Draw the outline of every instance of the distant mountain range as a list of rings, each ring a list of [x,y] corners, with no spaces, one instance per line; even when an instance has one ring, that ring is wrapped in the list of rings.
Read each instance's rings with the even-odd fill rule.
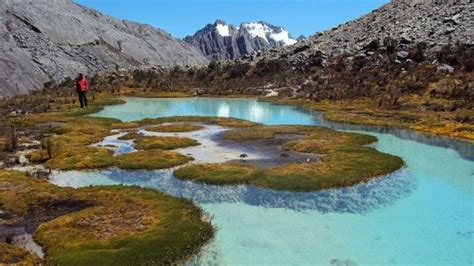
[[[259,22],[243,23],[237,27],[218,19],[215,23],[206,25],[204,28],[198,31],[192,36],[187,36],[184,40],[197,48],[210,60],[231,60],[238,59],[257,51],[265,50],[271,48],[295,44],[298,40],[293,38],[289,32],[282,27],[274,26],[265,22]],[[299,37],[300,40],[305,37]]]

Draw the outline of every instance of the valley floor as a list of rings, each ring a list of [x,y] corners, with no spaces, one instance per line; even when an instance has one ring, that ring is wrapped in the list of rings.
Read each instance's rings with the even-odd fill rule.
[[[24,149],[18,153],[1,153],[2,167],[13,167],[32,163],[42,166],[37,169],[26,167],[27,175],[14,171],[0,170],[0,236],[4,242],[0,244],[2,263],[30,263],[40,261],[38,257],[10,244],[12,236],[6,233],[9,229],[20,227],[32,233],[35,239],[46,251],[48,263],[80,262],[86,264],[90,254],[104,259],[103,264],[111,264],[124,258],[148,261],[175,262],[188,258],[197,252],[214,234],[210,222],[202,220],[202,211],[190,202],[147,189],[114,187],[101,187],[77,190],[56,187],[39,178],[46,169],[65,170],[88,170],[114,167],[132,170],[153,170],[185,165],[175,171],[176,178],[214,185],[247,184],[269,189],[287,191],[314,191],[328,188],[350,186],[377,176],[388,174],[402,167],[404,162],[398,157],[382,153],[364,145],[374,142],[376,138],[361,134],[345,133],[314,126],[264,126],[240,119],[209,117],[178,117],[147,119],[130,122],[88,116],[107,105],[124,103],[121,99],[98,94],[93,96],[92,105],[89,109],[77,110],[73,97],[60,97],[49,99],[48,111],[28,114],[10,114],[5,121],[15,129],[7,128],[0,140],[1,150]],[[276,104],[295,105],[305,108],[324,112],[324,117],[332,121],[384,126],[399,126],[430,133],[463,139],[469,141],[474,140],[474,127],[471,122],[456,121],[464,116],[474,116],[471,110],[457,110],[453,112],[419,111],[419,98],[405,98],[413,107],[400,110],[381,109],[369,100],[346,102],[313,102],[306,100],[275,98],[262,98]],[[178,152],[200,144],[190,133],[206,129],[208,124],[225,129],[220,139],[225,143],[253,147],[272,146],[281,152],[281,157],[266,165],[255,163],[244,153],[239,160],[217,163],[193,162],[192,153]],[[117,140],[126,141],[131,145],[127,152],[119,153],[107,144],[100,145],[104,138],[121,133]],[[186,93],[143,93],[127,96],[166,97],[188,97]],[[39,96],[30,99],[26,106],[45,99]],[[152,246],[144,251],[151,255],[143,257],[138,250]],[[156,201],[167,203],[155,205]],[[111,198],[116,198],[112,207]],[[144,134],[143,127],[150,133]],[[137,225],[130,228],[128,223]]]

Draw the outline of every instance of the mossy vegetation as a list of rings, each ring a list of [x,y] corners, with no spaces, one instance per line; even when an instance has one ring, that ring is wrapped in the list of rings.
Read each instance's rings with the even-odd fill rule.
[[[252,128],[231,130],[224,135],[225,138],[236,141],[254,141],[274,138],[281,134],[295,134],[305,136],[300,139],[283,142],[282,149],[305,153],[318,154],[322,158],[316,162],[292,163],[274,167],[264,167],[248,164],[203,164],[186,166],[176,170],[174,174],[177,178],[219,185],[225,184],[246,183],[265,188],[288,191],[314,191],[324,189],[354,185],[374,177],[390,173],[403,166],[403,161],[398,157],[383,153],[365,145],[376,141],[375,137],[360,134],[340,132],[320,127],[302,126],[257,126]]]
[[[101,169],[115,166],[122,169],[147,170],[168,168],[180,165],[192,160],[192,158],[172,151],[166,151],[181,147],[185,147],[199,144],[194,140],[185,138],[169,137],[146,137],[142,135],[137,144],[138,151],[133,153],[117,156],[113,156],[113,152],[105,148],[76,145],[64,145],[57,149],[52,158],[50,160],[45,149],[35,150],[27,154],[27,158],[34,163],[44,163],[44,166],[51,169],[67,170]]]
[[[171,150],[175,149],[180,148],[199,145],[197,141],[193,139],[181,137],[164,137],[152,136],[148,136],[136,140],[136,148],[142,150],[162,149],[167,150]]]
[[[148,131],[157,132],[172,132],[170,133],[177,132],[186,132],[197,131],[203,129],[203,126],[190,124],[164,124],[166,125],[161,125],[149,127],[147,129]]]
[[[152,150],[156,149],[171,150],[192,146],[200,145],[196,140],[188,138],[183,137],[165,136],[146,136],[142,134],[135,132],[130,132],[118,139],[123,140],[133,140],[135,144],[135,148],[139,150]]]
[[[157,125],[165,123],[189,122],[190,123],[203,123],[212,125],[216,125],[224,127],[252,127],[258,124],[247,120],[235,118],[212,117],[200,116],[174,116],[172,117],[150,118],[146,118],[139,121],[135,121],[135,123],[141,126],[148,125]]]
[[[5,142],[6,144],[5,138],[4,136],[0,136],[0,151],[3,151],[5,148]]]
[[[178,263],[196,253],[213,235],[213,228],[209,223],[202,220],[202,211],[188,200],[174,198],[165,194],[149,189],[116,186],[76,189],[56,187],[46,181],[32,179],[19,172],[0,171],[0,202],[7,215],[7,220],[2,220],[3,225],[13,225],[23,223],[38,223],[39,227],[34,234],[35,240],[47,250],[46,264],[53,265],[114,265],[147,264],[166,265]],[[0,263],[35,264],[38,259],[15,247],[5,244],[0,244]]]
[[[123,169],[136,170],[151,170],[169,168],[177,166],[188,162],[194,159],[188,156],[182,155],[176,152],[163,150],[153,150],[137,151],[137,152],[120,155],[114,158],[114,165],[118,167]]]
[[[131,97],[148,98],[180,98],[191,97],[194,95],[190,92],[188,92],[182,91],[184,92],[177,91],[173,92],[157,91],[149,90],[137,88],[124,87],[120,89],[120,95]]]
[[[185,167],[177,169],[174,173],[178,178],[209,184],[218,185],[238,184],[247,183],[259,177],[260,172],[253,166],[242,164],[232,164],[228,163],[226,164],[195,164]]]
[[[122,122],[115,119],[92,117],[88,116],[89,111],[80,111],[70,111],[32,114],[23,116],[10,117],[7,123],[25,128],[40,128],[45,137],[41,141],[51,140],[51,157],[45,148],[32,151],[27,156],[32,162],[42,163],[50,169],[67,170],[99,169],[115,166],[128,169],[159,169],[176,166],[187,162],[193,158],[180,155],[176,153],[163,151],[186,147],[200,144],[196,141],[188,138],[145,136],[136,132],[138,127],[160,127],[165,130],[178,131],[202,128],[196,125],[162,125],[166,123],[179,122],[204,123],[230,127],[253,127],[255,123],[243,120],[231,118],[203,117],[170,117],[151,119],[129,122]],[[135,140],[139,153],[114,157],[112,152],[107,149],[90,145],[100,142],[107,136],[112,135],[111,129],[129,130],[130,132],[119,139]],[[103,100],[104,103],[116,103],[115,100]],[[140,162],[134,162],[130,160],[140,160]],[[164,156],[163,159],[156,156]],[[100,110],[100,105],[96,105]]]
[[[368,98],[364,99],[340,101],[332,101],[326,100],[314,102],[309,100],[278,98],[265,98],[263,99],[280,104],[297,105],[312,110],[319,111],[323,111],[324,118],[330,121],[357,124],[380,126],[391,126],[402,127],[433,134],[458,138],[468,140],[474,140],[474,126],[472,119],[474,112],[472,109],[460,108],[455,107],[461,104],[453,100],[449,100],[433,98],[428,95],[407,95],[397,98],[397,108],[383,108],[379,106],[383,100],[370,99]]]

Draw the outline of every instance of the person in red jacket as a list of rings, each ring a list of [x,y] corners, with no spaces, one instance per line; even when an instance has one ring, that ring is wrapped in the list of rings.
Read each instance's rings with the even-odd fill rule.
[[[87,108],[88,106],[87,93],[89,89],[89,84],[85,76],[84,76],[81,72],[76,80],[76,91],[78,94],[81,108]]]

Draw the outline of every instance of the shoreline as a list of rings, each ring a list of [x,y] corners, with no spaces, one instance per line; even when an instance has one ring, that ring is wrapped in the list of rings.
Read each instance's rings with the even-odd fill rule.
[[[297,107],[310,112],[320,112],[324,119],[330,122],[337,123],[345,123],[353,125],[370,126],[381,128],[397,128],[406,129],[420,133],[433,136],[444,137],[472,144],[474,144],[474,134],[471,139],[471,137],[462,137],[449,135],[428,130],[419,130],[421,129],[410,127],[414,125],[399,123],[385,124],[381,123],[369,122],[366,123],[347,120],[338,119],[333,117],[328,117],[328,113],[330,110],[324,108],[320,108],[308,106],[312,104],[316,104],[316,102],[310,100],[304,99],[299,99],[266,97],[256,97],[259,101],[268,102],[276,105],[293,106]],[[333,103],[329,102],[327,103],[336,105],[337,102]],[[342,111],[349,115],[349,112],[342,110]]]

